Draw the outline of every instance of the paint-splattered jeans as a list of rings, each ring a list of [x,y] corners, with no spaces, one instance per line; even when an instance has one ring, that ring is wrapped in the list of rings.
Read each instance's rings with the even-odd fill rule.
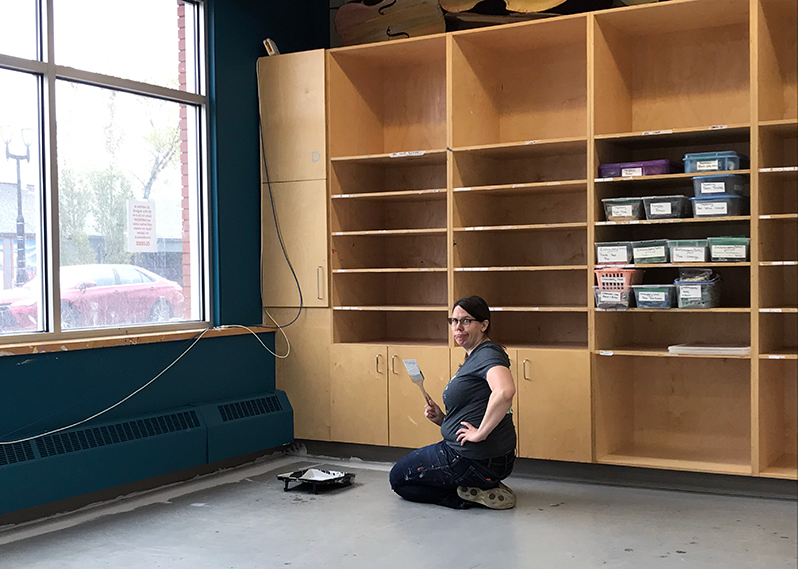
[[[436,504],[458,509],[466,508],[472,504],[461,499],[457,494],[457,486],[471,486],[487,489],[497,486],[499,481],[509,476],[512,471],[515,458],[514,453],[491,459],[477,460],[460,457],[446,442],[442,441],[436,444],[420,448],[410,453],[398,461],[391,470],[389,480],[392,488],[397,494],[410,501]]]

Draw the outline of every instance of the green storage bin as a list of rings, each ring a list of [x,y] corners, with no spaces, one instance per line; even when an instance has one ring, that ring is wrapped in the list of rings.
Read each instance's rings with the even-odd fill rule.
[[[707,239],[709,249],[710,259],[713,262],[745,262],[749,260],[750,256],[750,237],[736,236],[738,237],[711,237]]]
[[[633,258],[635,264],[645,264],[668,263],[669,259],[669,252],[668,241],[664,239],[658,239],[660,240],[632,241]]]

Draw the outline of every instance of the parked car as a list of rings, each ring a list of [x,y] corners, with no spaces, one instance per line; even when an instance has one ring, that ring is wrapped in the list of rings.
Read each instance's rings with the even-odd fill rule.
[[[184,297],[178,284],[140,267],[128,265],[93,264],[61,267],[61,316],[62,328],[88,328],[152,322],[164,322],[176,317],[182,318]],[[0,330],[17,329],[34,329],[39,327],[39,316],[40,286],[38,280],[34,279],[22,287],[0,292]]]

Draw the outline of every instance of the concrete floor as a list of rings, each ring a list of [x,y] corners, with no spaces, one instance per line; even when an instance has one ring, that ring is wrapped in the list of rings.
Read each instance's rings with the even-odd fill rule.
[[[521,568],[643,568],[654,567],[795,569],[797,562],[798,506],[797,502],[568,483],[512,477],[507,482],[518,494],[518,507],[505,512],[477,508],[461,511],[405,502],[389,490],[387,479],[389,464],[295,456],[281,456],[45,520],[0,529],[0,565],[2,569],[100,568],[165,568],[174,569],[315,568],[424,569]],[[303,488],[286,492],[275,474],[312,466],[356,473],[355,485],[313,494]]]

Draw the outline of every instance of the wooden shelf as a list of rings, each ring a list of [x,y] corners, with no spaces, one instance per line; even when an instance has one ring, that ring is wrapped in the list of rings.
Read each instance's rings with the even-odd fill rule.
[[[750,136],[750,124],[735,124],[721,125],[705,125],[694,127],[664,129],[648,131],[624,132],[596,135],[594,140],[610,142],[618,145],[639,148],[659,148],[673,146],[685,146],[697,143],[718,144],[743,142],[748,140]]]
[[[751,467],[749,458],[738,453],[703,449],[690,452],[663,447],[649,446],[633,446],[598,458],[598,462],[604,464],[622,465],[672,470],[683,470],[701,472],[742,475],[751,475]]]
[[[421,197],[423,200],[436,199],[446,200],[446,188],[442,189],[412,190],[368,193],[356,194],[342,194],[332,195],[330,199],[337,200],[353,199],[372,200],[394,200],[398,199],[417,200]]]
[[[587,269],[587,265],[549,265],[547,266],[500,266],[478,267],[455,267],[454,272],[523,272],[546,271],[574,271]]]
[[[415,306],[403,305],[401,306],[333,306],[333,310],[340,311],[353,311],[376,312],[448,312],[448,306]]]
[[[491,311],[494,312],[587,312],[588,310],[587,306],[516,306],[491,306]]]
[[[785,453],[778,458],[772,463],[760,472],[761,476],[769,478],[791,479],[793,480],[798,479],[798,456],[794,453]]]
[[[446,228],[433,228],[431,229],[403,229],[389,230],[385,229],[377,230],[351,231],[333,232],[332,236],[382,236],[405,235],[425,235],[446,234]]]
[[[695,177],[700,177],[716,175],[749,175],[751,170],[745,169],[746,170],[723,171],[684,173],[664,174],[660,175],[615,177],[602,178],[598,176],[594,181],[601,184],[610,183],[623,183],[658,182],[666,182],[671,183],[674,181],[687,180],[691,180]]]
[[[587,137],[569,137],[569,138],[534,140],[517,142],[456,147],[452,149],[455,154],[467,154],[496,159],[512,159],[542,156],[554,156],[568,154],[577,154],[586,152],[587,142]]]
[[[335,164],[353,164],[383,166],[394,166],[400,164],[409,164],[414,166],[429,165],[445,165],[447,156],[447,149],[436,149],[434,150],[416,150],[388,153],[365,155],[343,156],[335,156],[331,157],[331,162]]]
[[[597,227],[610,226],[641,225],[652,225],[690,223],[722,223],[745,222],[750,221],[751,216],[725,216],[723,217],[680,218],[673,218],[653,220],[635,220],[613,221],[603,221],[594,223]]]
[[[586,228],[588,223],[580,222],[575,223],[561,223],[539,224],[517,225],[488,226],[474,227],[453,227],[454,233],[465,232],[498,231],[527,231],[550,230],[558,230],[580,228]]]
[[[428,268],[414,267],[416,268],[373,268],[351,269],[333,269],[332,274],[365,274],[408,273],[446,273],[448,268],[442,267],[438,268],[434,267]]]
[[[630,313],[688,313],[749,313],[752,309],[744,307],[720,307],[718,308],[696,309],[675,308],[661,309],[653,309],[631,308],[624,310],[612,310],[596,308],[596,312]]]
[[[798,261],[760,261],[758,265],[765,267],[788,266],[798,266]]]
[[[771,220],[775,221],[792,220],[798,220],[798,213],[786,213],[782,214],[776,214],[760,215],[759,218],[761,220]]]
[[[668,268],[691,267],[705,267],[709,268],[728,267],[751,267],[751,262],[706,262],[704,263],[661,263],[639,264],[623,264],[601,265],[596,265],[595,269],[618,268],[628,268],[645,269]]]
[[[586,190],[587,180],[573,180],[504,184],[467,187],[457,187],[452,190],[456,193],[471,194],[483,193],[491,195],[525,195],[531,192],[537,193],[558,192],[578,192]]]
[[[751,355],[721,355],[699,354],[673,354],[668,352],[667,348],[642,348],[630,346],[632,347],[623,347],[610,349],[596,350],[594,354],[607,357],[612,356],[648,357],[655,358],[674,358],[679,359],[683,358],[714,359],[731,359],[738,360],[751,359]]]

